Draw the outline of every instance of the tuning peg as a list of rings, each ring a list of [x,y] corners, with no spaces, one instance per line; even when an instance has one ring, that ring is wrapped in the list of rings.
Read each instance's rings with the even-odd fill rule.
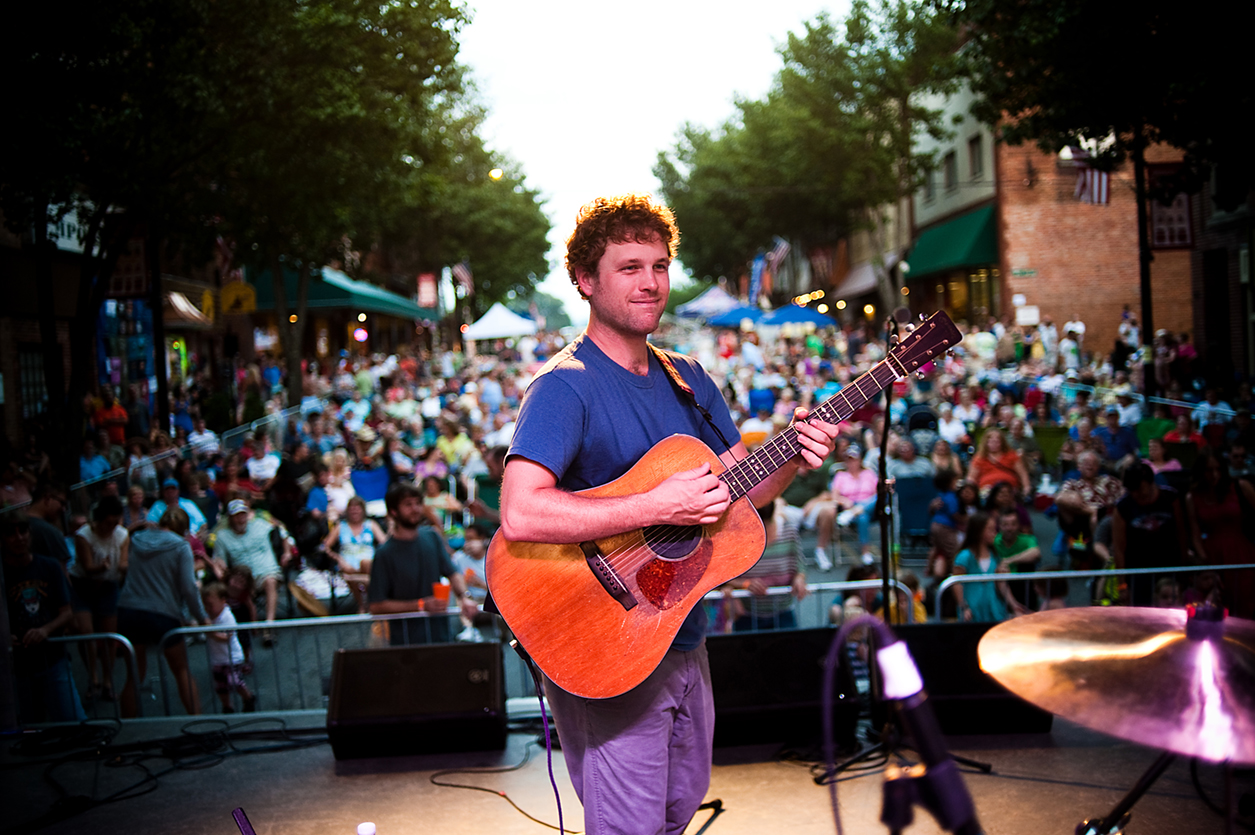
[[[918,313],[918,319],[921,323],[925,321],[926,321],[926,317],[924,313],[920,313],[919,315]]]
[[[920,380],[924,380],[926,376],[925,372],[921,370],[916,372],[915,373],[916,378]]]

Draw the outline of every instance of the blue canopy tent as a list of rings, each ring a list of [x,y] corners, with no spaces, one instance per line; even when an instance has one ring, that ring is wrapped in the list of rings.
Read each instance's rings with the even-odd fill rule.
[[[836,327],[838,323],[835,319],[809,308],[791,304],[771,312],[758,321],[760,325],[775,326],[790,324],[812,323],[819,327]]]
[[[765,312],[756,306],[740,306],[708,318],[707,325],[714,327],[728,327],[735,328],[740,326],[743,321],[747,319],[753,322],[757,322],[763,318]]]

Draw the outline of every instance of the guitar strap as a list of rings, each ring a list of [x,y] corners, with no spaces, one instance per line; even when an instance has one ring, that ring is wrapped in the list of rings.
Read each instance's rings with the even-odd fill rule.
[[[693,404],[711,427],[724,445],[728,450],[732,446],[720,430],[710,413],[698,401],[692,388],[681,376],[667,353],[651,343],[646,343],[659,362],[673,386],[686,396],[689,401]]]

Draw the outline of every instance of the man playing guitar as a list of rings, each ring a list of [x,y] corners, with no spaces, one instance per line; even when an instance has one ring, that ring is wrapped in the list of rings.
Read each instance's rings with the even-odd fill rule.
[[[708,462],[685,468],[640,491],[592,495],[577,493],[621,478],[656,444],[677,432],[696,437],[717,453],[724,468],[747,456],[737,429],[717,385],[698,363],[682,355],[657,353],[646,341],[658,325],[669,295],[669,271],[680,237],[670,210],[644,195],[596,199],[581,209],[568,243],[567,267],[572,281],[591,306],[587,330],[547,363],[531,383],[524,398],[505,469],[501,500],[501,537],[520,543],[587,543],[650,526],[715,526],[732,506],[733,495]],[[546,694],[555,719],[569,773],[585,811],[586,833],[681,833],[701,803],[710,782],[714,712],[704,637],[707,617],[698,604],[687,615],[657,668],[642,683],[609,698],[582,698],[546,680]],[[806,410],[795,411],[796,453],[746,493],[753,506],[765,506],[781,493],[801,467],[819,467],[833,449],[838,427],[819,420],[805,424]],[[581,611],[566,611],[561,616],[579,622]],[[497,592],[489,563],[489,585]],[[642,580],[637,595],[648,592]],[[543,586],[529,593],[545,595]]]

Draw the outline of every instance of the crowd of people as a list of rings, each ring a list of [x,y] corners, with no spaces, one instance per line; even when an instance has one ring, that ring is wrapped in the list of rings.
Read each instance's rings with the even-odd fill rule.
[[[248,632],[232,632],[233,624],[277,619],[282,589],[302,565],[340,574],[359,612],[429,611],[446,613],[451,594],[466,625],[483,624],[484,550],[500,522],[500,485],[522,394],[544,361],[565,344],[557,334],[541,334],[472,354],[402,350],[390,356],[345,356],[328,368],[311,361],[304,372],[305,400],[286,409],[282,369],[270,359],[242,369],[235,417],[272,416],[235,449],[206,427],[204,374],[175,389],[170,432],[158,428],[135,396],[119,403],[106,385],[95,396],[81,450],[86,512],[70,512],[67,491],[52,480],[47,456],[34,442],[10,454],[0,470],[0,503],[19,507],[0,516],[11,619],[23,677],[45,695],[66,688],[65,651],[39,639],[58,630],[122,632],[144,653],[177,625],[223,625],[213,638],[215,689],[225,708],[254,709],[256,699],[244,682],[252,657]],[[954,574],[1024,573],[1047,561],[1062,567],[1155,567],[1255,562],[1248,520],[1255,512],[1251,384],[1200,385],[1177,341],[1152,367],[1168,397],[1152,404],[1137,396],[1140,354],[1089,350],[1078,315],[1060,336],[1048,319],[1033,329],[996,321],[968,328],[962,344],[923,376],[895,383],[886,440],[879,398],[861,405],[842,421],[836,450],[820,469],[803,473],[762,515],[769,534],[768,559],[732,586],[754,592],[747,603],[739,597],[710,621],[716,630],[788,626],[792,600],[805,594],[805,568],[828,572],[844,560],[861,577],[879,563],[875,510],[882,447],[889,477],[930,481],[928,586]],[[865,325],[787,337],[674,324],[658,333],[660,341],[699,360],[721,387],[746,445],[751,449],[787,426],[796,407],[820,404],[886,356],[886,341]],[[1146,606],[1212,599],[1246,618],[1255,614],[1252,572],[1205,572],[1095,585],[1095,598]],[[990,621],[1063,602],[1064,584],[982,583],[957,590],[937,616]],[[105,642],[84,647],[91,698],[113,699],[115,647]],[[163,647],[188,712],[200,709],[180,641]],[[1037,541],[1031,508],[1058,515],[1058,539]],[[79,700],[47,696],[47,711],[68,718]],[[419,640],[449,640],[446,619],[434,619]],[[770,585],[792,586],[792,597],[768,599]],[[817,545],[803,554],[800,533],[813,530]],[[135,697],[131,681],[120,697],[128,713]],[[1137,338],[1131,315],[1121,337]],[[263,645],[278,638],[262,630]]]

